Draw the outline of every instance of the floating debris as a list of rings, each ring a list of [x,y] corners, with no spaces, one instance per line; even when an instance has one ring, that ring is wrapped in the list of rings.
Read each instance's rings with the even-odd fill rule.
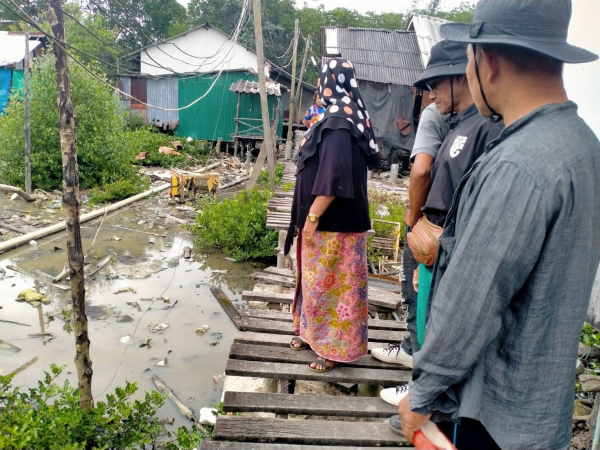
[[[129,345],[131,341],[131,336],[124,336],[120,338],[120,343],[124,345]]]
[[[216,417],[218,412],[215,408],[202,407],[199,412],[199,418],[198,420],[201,425],[216,425]]]
[[[36,247],[38,245],[37,242],[38,241],[32,240],[30,242],[29,240],[29,245],[34,246],[32,247]]]
[[[37,293],[34,289],[25,289],[18,294],[16,301],[21,302],[28,302],[31,306],[36,307],[40,306],[42,303],[46,305],[51,303],[51,301],[45,297],[45,295],[41,293]]]
[[[146,342],[142,342],[139,347],[142,348],[146,347],[151,348],[150,343],[152,340],[151,338],[147,338],[147,340]]]
[[[150,332],[154,333],[158,332],[163,331],[169,327],[169,324],[165,323],[161,323],[161,324],[154,325],[150,324],[149,327]]]
[[[214,346],[213,347],[218,345],[220,342],[218,341],[214,341],[210,343],[210,346]]]
[[[209,325],[206,324],[196,329],[195,333],[201,336],[202,336],[210,329]]]
[[[231,262],[237,262],[237,260],[233,258],[229,257],[225,257],[224,259]]]
[[[127,288],[123,288],[116,291],[113,293],[116,294],[126,293],[130,292],[135,294],[136,292],[134,288],[130,287],[125,287]]]
[[[213,332],[212,334],[211,332],[211,337],[213,337],[217,340],[218,340],[222,339],[223,335],[222,333],[218,332]]]
[[[120,241],[123,239],[117,236],[112,236],[111,239],[111,241]]]
[[[161,297],[160,299],[165,303],[170,304],[170,297]]]
[[[155,366],[164,367],[167,365],[168,359],[168,358],[164,357],[166,358],[164,358],[156,363]]]
[[[183,250],[183,258],[186,259],[191,259],[193,255],[192,250],[189,246],[185,246]]]
[[[141,312],[141,308],[138,302],[126,302],[127,305],[133,307],[133,308],[137,308],[139,312]]]
[[[0,340],[0,353],[9,354],[18,353],[21,349],[7,342]]]

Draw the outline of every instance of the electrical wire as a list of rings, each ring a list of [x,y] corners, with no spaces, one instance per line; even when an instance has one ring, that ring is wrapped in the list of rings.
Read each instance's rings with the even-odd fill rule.
[[[124,96],[129,98],[140,104],[159,110],[166,111],[180,111],[191,107],[206,97],[211,91],[220,77],[224,69],[223,66],[219,71],[210,87],[204,94],[185,106],[177,108],[164,108],[144,102],[121,90],[113,86],[89,69],[69,52],[65,47],[61,41],[50,35],[47,36],[54,42],[78,65],[85,71],[99,81],[114,91],[119,93]],[[13,0],[8,0],[19,9],[24,16],[21,16],[8,7],[2,0],[0,0],[0,4],[4,5],[8,9],[20,18],[43,33],[45,33],[43,29]],[[244,5],[248,5],[251,0],[244,0]],[[243,18],[243,13],[238,24],[239,26]],[[235,45],[236,41],[232,41],[232,47]],[[239,29],[237,34],[239,36]]]

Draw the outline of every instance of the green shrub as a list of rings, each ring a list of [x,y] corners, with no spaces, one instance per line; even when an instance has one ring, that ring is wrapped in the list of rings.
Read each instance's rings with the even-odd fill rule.
[[[135,110],[127,110],[124,114],[125,128],[131,130],[135,130],[146,126],[146,121],[144,117]]]
[[[269,174],[268,169],[263,169],[260,174],[258,179],[258,183],[262,186],[267,189],[270,187]],[[275,167],[275,173],[276,185],[280,185],[285,167],[285,165],[281,163],[277,163]]]
[[[146,126],[132,130],[126,130],[123,134],[123,138],[125,145],[132,149],[135,149],[133,163],[138,165],[167,167],[180,167],[188,163],[201,163],[205,162],[209,155],[212,148],[210,144],[203,141],[194,141],[188,142],[183,138],[167,135],[160,132],[154,127],[150,126]],[[172,142],[177,140],[181,141],[182,149],[176,150],[183,154],[180,156],[163,154],[159,152],[159,147],[164,146],[173,148]],[[146,158],[140,161],[134,158],[141,152],[147,152]]]
[[[92,204],[103,203],[120,200],[148,190],[149,186],[149,181],[147,177],[143,176],[132,180],[120,180],[105,186],[102,189],[98,187],[94,187],[88,200]]]
[[[196,448],[202,437],[196,429],[189,430],[182,426],[175,433],[167,432],[156,417],[157,410],[164,404],[166,397],[155,391],[146,392],[143,400],[131,400],[137,390],[137,383],[128,383],[122,388],[116,388],[114,393],[107,395],[106,401],[99,401],[87,411],[80,410],[78,403],[81,394],[66,381],[61,387],[54,382],[64,369],[51,365],[51,373],[47,373],[36,387],[26,391],[11,385],[11,377],[0,377],[0,450],[103,450],[114,449],[124,450],[144,448],[146,444],[156,444],[161,437],[167,437],[166,448],[170,450]]]
[[[70,65],[71,89],[76,118],[78,163],[81,189],[86,189],[96,186],[101,186],[120,180],[130,180],[137,177],[131,161],[137,152],[123,144],[121,137],[124,126],[124,119],[118,100],[112,91],[76,65]],[[60,145],[56,81],[53,56],[49,54],[37,60],[31,79],[31,167],[33,187],[47,190],[62,189],[62,163]],[[24,104],[17,100],[15,92],[7,109],[7,116],[0,116],[0,180],[4,183],[16,186],[24,186],[23,148]]]
[[[600,347],[600,332],[588,324],[584,324],[582,330],[581,339],[580,339],[583,344],[589,347],[595,348]]]
[[[264,259],[273,257],[278,238],[277,230],[270,230],[266,228],[267,202],[271,195],[270,191],[254,189],[250,193],[243,191],[237,194],[231,199],[226,199],[219,204],[214,197],[205,197],[200,201],[201,213],[196,217],[196,222],[192,227],[192,231],[196,236],[195,243],[200,249],[211,250],[218,249],[240,261],[251,259]]]
[[[397,198],[382,195],[374,191],[369,191],[369,210],[371,219],[378,219],[386,221],[401,223],[400,234],[400,241],[404,243],[405,237],[405,227],[404,223],[405,205]],[[394,237],[394,233],[395,225],[388,224],[374,223],[375,236],[391,238]],[[369,236],[367,240],[368,244],[368,258],[375,263],[382,257],[386,255],[391,256],[390,252],[384,252],[372,246],[373,236]],[[377,213],[381,210],[386,210],[390,214],[381,215]]]

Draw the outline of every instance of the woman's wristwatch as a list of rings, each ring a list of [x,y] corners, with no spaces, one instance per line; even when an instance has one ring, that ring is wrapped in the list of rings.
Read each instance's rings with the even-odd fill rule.
[[[314,214],[308,214],[307,219],[312,223],[318,223],[319,220],[319,216],[317,216]]]

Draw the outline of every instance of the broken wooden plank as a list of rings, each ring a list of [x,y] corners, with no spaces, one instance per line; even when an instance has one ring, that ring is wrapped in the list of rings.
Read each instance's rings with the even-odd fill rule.
[[[264,273],[268,273],[276,275],[293,278],[295,279],[295,274],[293,270],[289,269],[275,267],[271,266],[263,270]]]
[[[291,340],[290,335],[249,332],[243,331],[237,333],[234,338],[234,342],[239,343],[245,343],[249,344],[270,346],[285,347],[289,348]],[[387,347],[389,343],[383,342],[368,342],[368,351],[370,351],[374,348],[380,348]]]
[[[247,301],[258,301],[274,303],[279,303],[292,304],[294,297],[294,293],[275,293],[271,292],[249,291],[247,290],[242,292],[242,300]]]
[[[219,416],[217,420],[213,436],[214,440],[223,440],[248,442],[283,443],[323,445],[383,446],[396,446],[407,443],[404,438],[393,433],[386,422],[353,422],[318,420],[301,420]]]
[[[242,317],[240,328],[243,331],[252,331],[256,332],[267,333],[291,335],[295,335],[293,323],[288,322],[281,322],[270,320],[259,319],[250,317]],[[406,333],[398,331],[380,330],[369,330],[369,341],[376,341],[394,343],[398,343],[402,341]]]
[[[253,361],[257,361],[274,362],[309,365],[319,356],[309,349],[301,351],[295,351],[290,348],[270,346],[235,343],[231,347],[229,358],[234,359]],[[402,366],[383,362],[374,358],[370,355],[366,355],[356,361],[344,364],[350,367],[357,367],[396,370],[411,370]]]
[[[257,272],[251,275],[251,276],[255,281],[270,284],[280,285],[280,286],[293,288],[297,285],[295,279],[290,277],[278,275],[270,274],[262,272]]]
[[[211,286],[210,289],[211,291],[236,327],[239,328],[240,317],[240,313],[237,309],[232,303],[223,290],[215,286]]]
[[[6,267],[9,269],[22,274],[30,277],[34,279],[43,283],[48,284],[61,290],[65,291],[70,289],[70,286],[63,283],[53,283],[52,281],[45,278],[41,276],[22,269],[17,266],[13,265],[7,265]]]
[[[223,406],[224,412],[267,412],[283,414],[329,416],[388,418],[398,413],[398,408],[383,401],[378,397],[357,397],[335,396],[257,393],[225,392]]]
[[[241,442],[219,441],[214,441],[203,439],[199,450],[373,450],[373,447],[341,446],[302,445],[288,444],[275,444],[257,443]],[[398,450],[398,446],[392,447],[377,447],[377,450]],[[414,447],[404,447],[405,450],[414,450]]]
[[[8,374],[9,378],[11,376],[15,376],[25,370],[36,362],[37,362],[39,358],[38,357],[34,357],[26,363],[21,366]]]
[[[308,364],[295,364],[252,361],[229,359],[226,366],[226,375],[277,379],[302,380],[330,382],[361,383],[382,386],[395,386],[407,383],[411,380],[411,371],[397,370],[359,368],[342,365],[329,372],[317,373],[310,370]]]
[[[291,313],[271,310],[251,309],[246,309],[241,312],[242,317],[250,317],[268,320],[275,320],[285,322],[292,322],[293,318]],[[368,325],[370,330],[390,330],[405,331],[407,330],[407,326],[405,322],[398,322],[390,320],[369,319]]]

